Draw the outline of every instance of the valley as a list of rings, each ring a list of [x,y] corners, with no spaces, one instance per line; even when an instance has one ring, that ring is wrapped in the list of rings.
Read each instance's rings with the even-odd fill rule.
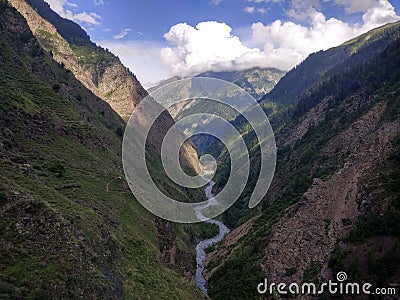
[[[196,263],[197,265],[195,281],[196,285],[203,291],[207,294],[207,284],[206,280],[203,275],[204,269],[204,265],[206,258],[206,249],[214,245],[219,242],[223,239],[225,235],[229,233],[229,229],[222,222],[212,219],[207,219],[201,212],[201,210],[206,208],[211,205],[218,205],[218,203],[213,203],[217,201],[213,198],[212,189],[215,184],[213,181],[209,181],[209,184],[206,186],[205,191],[206,196],[209,202],[206,206],[199,206],[197,211],[198,219],[204,222],[211,224],[217,225],[219,231],[217,235],[209,239],[203,240],[198,243],[196,247]]]
[[[95,44],[80,25],[58,14],[43,0],[0,0],[0,299],[282,299],[276,288],[272,294],[260,295],[256,287],[265,280],[275,283],[322,283],[337,279],[337,274],[345,272],[348,282],[370,283],[374,287],[397,287],[400,274],[400,21],[380,26],[335,47],[313,53],[287,72],[271,67],[253,67],[246,69],[220,71],[222,64],[205,72],[197,72],[194,78],[213,78],[238,86],[255,99],[253,106],[241,111],[211,100],[193,97],[164,110],[150,126],[143,151],[148,174],[159,191],[175,200],[189,204],[207,201],[193,209],[199,223],[179,223],[158,217],[145,208],[135,195],[123,161],[123,149],[132,114],[146,98],[162,86],[187,77],[183,74],[163,81],[156,87],[145,90],[134,73],[111,51]],[[219,216],[207,218],[207,208],[226,205],[215,200],[232,176],[236,177],[246,170],[245,163],[231,170],[235,157],[242,161],[249,156],[249,175],[239,198]],[[163,145],[172,128],[177,128],[175,139],[180,146],[175,160],[187,176],[199,175],[205,181],[203,186],[193,188],[178,184],[165,169]],[[206,134],[187,136],[208,126],[222,131],[226,128],[215,121],[215,114],[226,121],[238,134],[225,137],[228,143]],[[262,168],[263,158],[276,153],[275,173],[270,187],[256,187]],[[210,85],[213,93],[228,103],[237,101],[237,94]],[[258,108],[269,118],[254,124],[244,117],[254,115]],[[252,208],[251,199],[256,189],[266,191],[260,204]],[[261,141],[256,130],[269,128],[269,122],[274,132]],[[146,129],[151,113],[138,116],[138,123]],[[242,140],[244,147],[229,153],[228,144],[235,144]],[[150,97],[150,105],[159,110],[163,104]],[[190,115],[199,111],[206,115],[194,122]],[[194,85],[179,93],[190,95],[197,90]],[[324,293],[322,299],[346,296]],[[263,149],[273,139],[276,149]],[[142,179],[140,171],[133,169],[130,174]],[[298,299],[314,296],[297,294],[289,296]],[[210,159],[209,166],[204,165],[203,158]]]

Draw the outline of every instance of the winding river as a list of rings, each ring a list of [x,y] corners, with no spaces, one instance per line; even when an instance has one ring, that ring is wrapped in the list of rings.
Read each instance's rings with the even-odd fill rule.
[[[196,215],[198,219],[207,223],[214,224],[219,227],[219,234],[213,238],[200,241],[196,247],[196,260],[197,266],[195,279],[195,283],[204,293],[208,294],[207,286],[207,282],[203,275],[204,268],[204,264],[206,257],[205,249],[222,240],[225,235],[229,233],[229,229],[226,225],[221,222],[214,219],[209,219],[204,216],[201,211],[209,206],[218,205],[218,203],[215,199],[212,193],[212,189],[216,182],[207,179],[204,177],[202,178],[209,182],[205,189],[205,194],[208,200],[209,200],[207,204],[200,206],[195,208]]]

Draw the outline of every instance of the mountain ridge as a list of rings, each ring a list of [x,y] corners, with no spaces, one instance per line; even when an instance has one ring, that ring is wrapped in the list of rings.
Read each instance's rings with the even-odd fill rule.
[[[274,68],[266,68],[254,67],[249,69],[241,71],[231,71],[217,72],[211,71],[202,73],[195,76],[196,77],[208,77],[220,79],[236,84],[247,92],[257,100],[258,100],[264,95],[271,91],[281,78],[287,72]]]
[[[257,101],[262,96],[268,93],[278,82],[285,73],[284,71],[274,68],[268,68],[255,67],[240,71],[207,71],[193,76],[196,77],[200,77],[215,78],[227,81],[235,84],[242,88],[255,98]],[[156,85],[148,89],[150,92],[162,86],[178,80],[184,79],[189,77],[175,76],[162,80]]]
[[[384,39],[389,39],[398,34],[396,29],[398,22],[395,22],[370,31],[346,42],[336,47],[309,55],[306,60],[288,72],[271,92],[265,95],[260,102],[274,102],[280,105],[286,106],[291,104],[296,101],[296,97],[300,96],[314,85],[322,77],[327,77],[332,76],[336,73],[340,73],[340,68],[345,68],[348,59],[350,59],[357,54],[361,61],[366,59],[361,52],[365,51],[365,56],[369,56],[368,49],[371,47],[376,50],[380,47],[380,44],[385,45]],[[382,34],[386,31],[387,34]]]
[[[42,45],[47,51],[51,51],[55,60],[73,72],[76,77],[90,90],[96,95],[107,102],[121,115],[123,119],[127,120],[134,108],[147,93],[130,73],[127,70],[114,55],[97,48],[94,44],[89,42],[82,46],[72,45],[60,35],[57,28],[51,23],[39,14],[39,12],[44,13],[43,9],[37,11],[24,0],[10,0],[10,2],[25,18],[32,31]],[[44,2],[40,0],[30,1],[30,3],[38,5]],[[49,9],[49,5],[45,5]]]

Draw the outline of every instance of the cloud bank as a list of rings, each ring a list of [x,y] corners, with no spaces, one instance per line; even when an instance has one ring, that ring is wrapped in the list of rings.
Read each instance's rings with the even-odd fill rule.
[[[321,0],[325,2],[330,1],[337,5],[345,6],[347,13],[362,12],[362,24],[356,24],[352,25],[335,18],[327,19],[321,11],[321,6],[319,0],[311,0],[306,2],[301,0],[291,0],[290,7],[285,13],[290,17],[308,22],[309,26],[301,25],[290,21],[284,22],[279,20],[267,25],[260,22],[252,24],[251,29],[252,35],[250,41],[254,47],[248,47],[236,36],[232,35],[232,28],[226,24],[212,21],[202,22],[193,27],[185,23],[180,23],[175,25],[163,36],[170,46],[162,48],[160,53],[162,61],[173,75],[190,75],[211,70],[215,71],[242,70],[257,66],[278,68],[284,70],[288,70],[303,60],[311,53],[337,46],[354,37],[386,23],[398,21],[400,18],[388,0]],[[252,8],[244,9],[249,13],[255,12]],[[252,0],[256,2],[266,2],[258,0]]]

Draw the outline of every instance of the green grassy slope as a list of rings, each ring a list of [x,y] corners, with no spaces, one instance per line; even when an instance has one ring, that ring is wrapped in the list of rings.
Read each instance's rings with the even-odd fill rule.
[[[202,294],[179,273],[163,265],[157,222],[133,197],[124,181],[120,153],[124,124],[121,118],[104,102],[96,97],[79,83],[70,72],[58,65],[40,46],[31,33],[24,19],[3,0],[0,3],[0,225],[0,298],[119,298],[142,299],[184,299],[203,298]]]

